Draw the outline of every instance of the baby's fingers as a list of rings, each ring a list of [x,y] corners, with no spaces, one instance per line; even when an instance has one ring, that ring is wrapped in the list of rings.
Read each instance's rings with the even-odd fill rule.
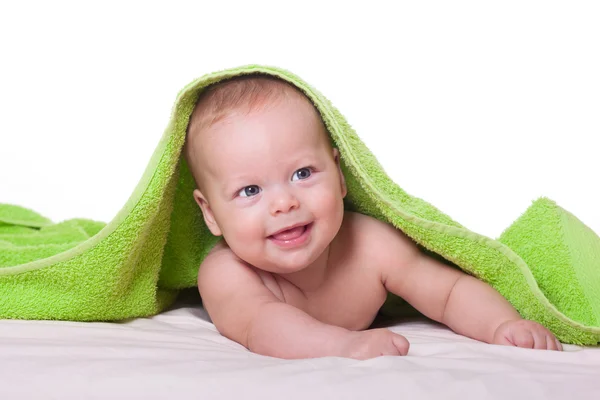
[[[530,332],[533,337],[534,341],[533,349],[552,350],[557,351],[562,350],[562,346],[560,343],[548,329],[538,324],[534,324],[531,329]]]
[[[554,338],[555,342],[557,346],[557,350],[559,351],[563,351],[563,347],[560,341],[556,338]]]
[[[532,332],[527,330],[522,330],[515,334],[513,340],[513,344],[518,347],[525,348],[540,348],[541,344],[542,336],[536,338]],[[546,348],[545,338],[543,348]]]
[[[563,350],[562,345],[559,340],[552,335],[552,334],[548,333],[547,335],[546,333],[546,341],[547,345],[546,349],[551,350],[557,351],[561,351]]]
[[[558,340],[553,336],[551,332],[546,329],[540,330],[532,330],[532,335],[534,339],[534,344],[533,348],[536,349],[549,350],[560,351],[562,350],[562,346]]]
[[[407,355],[410,346],[408,341],[404,336],[396,334],[392,337],[392,342],[394,346],[397,350],[399,355],[403,356]]]
[[[523,348],[562,351],[562,345],[547,328],[536,322],[525,320],[509,321],[502,324],[497,328],[493,338],[493,343],[503,345],[509,345]]]
[[[556,346],[553,340],[548,336],[546,331],[542,330],[534,329],[531,333],[534,339],[533,349],[547,350],[552,346]]]

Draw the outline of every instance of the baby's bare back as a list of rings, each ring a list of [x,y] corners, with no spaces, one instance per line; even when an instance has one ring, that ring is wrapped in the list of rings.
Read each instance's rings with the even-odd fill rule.
[[[361,214],[346,212],[343,223],[339,232],[330,245],[327,267],[323,281],[313,291],[302,290],[287,280],[285,276],[254,269],[266,287],[281,301],[300,309],[321,322],[353,330],[361,330],[369,327],[386,298],[387,292],[382,281],[381,269],[370,253],[374,248],[368,244],[377,239],[378,231],[383,223]]]

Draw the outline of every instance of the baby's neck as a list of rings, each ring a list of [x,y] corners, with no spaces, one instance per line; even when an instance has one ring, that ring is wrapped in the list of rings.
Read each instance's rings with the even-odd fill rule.
[[[331,243],[312,264],[297,272],[285,274],[277,274],[282,278],[297,288],[303,293],[306,294],[317,291],[323,284],[326,280],[329,262],[331,245]]]

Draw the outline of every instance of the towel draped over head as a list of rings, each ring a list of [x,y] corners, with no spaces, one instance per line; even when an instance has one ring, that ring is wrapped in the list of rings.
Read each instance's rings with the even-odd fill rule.
[[[294,74],[278,68],[250,65],[205,75],[185,86],[177,96],[169,123],[144,173],[127,202],[108,224],[82,219],[74,219],[55,224],[34,212],[14,205],[0,204],[0,318],[76,320],[80,321],[115,320],[156,314],[170,305],[180,289],[195,286],[199,267],[206,254],[219,239],[209,232],[192,195],[195,184],[181,152],[191,113],[203,88],[219,81],[244,74],[262,73],[281,78],[296,86],[313,102],[327,127],[332,144],[340,150],[342,168],[348,188],[344,207],[385,221],[400,229],[425,249],[493,286],[526,318],[537,321],[549,328],[562,342],[595,345],[600,341],[600,238],[574,216],[546,198],[540,198],[496,240],[477,234],[462,226],[427,202],[408,194],[389,178],[377,160],[338,111],[324,96]],[[391,294],[382,311],[395,314],[405,305]]]

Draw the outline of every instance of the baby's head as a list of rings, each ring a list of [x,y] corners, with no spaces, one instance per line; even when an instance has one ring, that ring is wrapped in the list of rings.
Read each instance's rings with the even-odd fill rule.
[[[321,255],[336,235],[341,225],[344,212],[343,199],[346,194],[345,181],[339,165],[339,152],[331,146],[327,132],[319,114],[309,99],[293,85],[273,77],[261,75],[247,75],[211,85],[203,91],[191,116],[184,151],[197,187],[193,194],[202,211],[207,226],[214,235],[222,235],[230,248],[240,258],[258,268],[275,273],[296,272],[309,265]]]

